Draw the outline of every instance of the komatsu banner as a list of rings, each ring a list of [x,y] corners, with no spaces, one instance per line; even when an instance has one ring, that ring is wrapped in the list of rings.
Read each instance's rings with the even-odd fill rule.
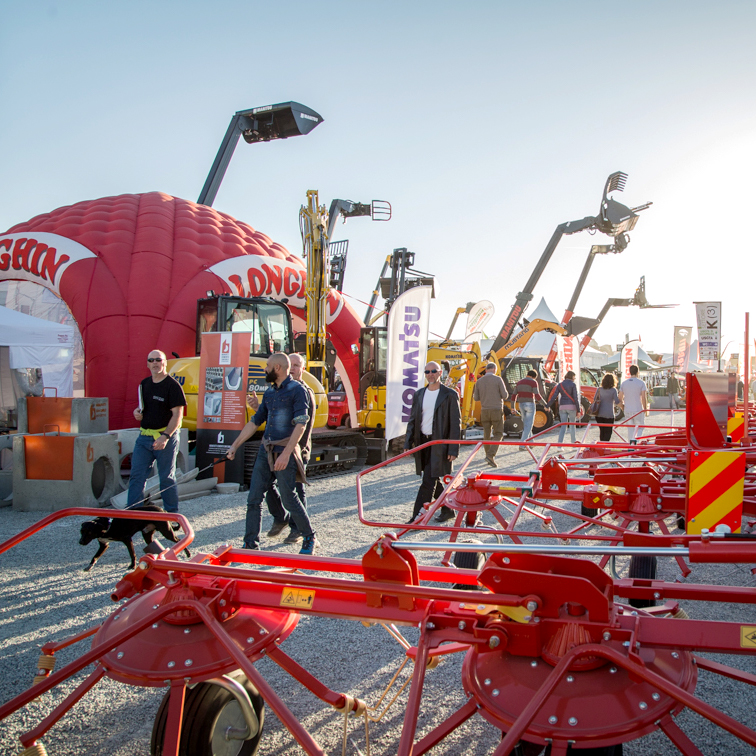
[[[698,334],[698,361],[720,359],[721,315],[721,302],[695,302]]]
[[[673,357],[675,373],[685,374],[688,370],[690,356],[691,334],[692,328],[685,326],[674,326],[674,333]]]
[[[387,335],[386,416],[385,438],[392,439],[404,435],[410,415],[415,392],[424,385],[424,368],[427,356],[430,309],[432,286],[418,286],[408,290],[398,297],[389,312]]]
[[[621,352],[621,356],[619,368],[621,372],[621,376],[623,381],[631,377],[630,374],[630,366],[638,364],[638,351],[641,341],[635,340],[625,344]]]
[[[568,371],[574,372],[576,377],[575,382],[579,400],[581,396],[580,346],[578,336],[573,336],[569,337],[556,335],[557,347],[557,358],[559,361],[559,370],[560,380],[564,380],[565,376]]]

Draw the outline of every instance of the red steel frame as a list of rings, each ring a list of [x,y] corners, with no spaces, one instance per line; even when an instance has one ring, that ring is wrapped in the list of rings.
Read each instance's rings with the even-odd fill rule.
[[[186,539],[157,558],[147,556],[115,586],[113,600],[128,599],[99,627],[42,649],[49,658],[66,645],[93,635],[92,648],[80,658],[46,677],[0,708],[0,721],[93,662],[96,670],[36,727],[21,737],[22,745],[29,748],[104,676],[129,684],[148,687],[171,686],[163,754],[178,756],[185,687],[240,668],[308,755],[323,751],[253,665],[265,654],[322,701],[343,712],[364,712],[366,703],[327,687],[280,648],[302,613],[353,620],[420,626],[420,641],[406,652],[415,662],[397,754],[424,754],[475,713],[507,735],[493,752],[498,756],[510,753],[520,739],[552,747],[552,754],[566,754],[569,745],[587,748],[626,742],[660,728],[683,755],[701,753],[672,719],[686,706],[756,748],[756,732],[693,695],[700,668],[754,686],[756,676],[697,656],[702,651],[747,655],[756,652],[756,627],[735,623],[671,618],[679,599],[756,604],[756,593],[751,589],[611,578],[592,561],[538,552],[571,551],[571,546],[514,544],[485,547],[493,553],[481,571],[419,566],[413,553],[419,550],[444,551],[447,543],[406,543],[391,534],[382,536],[360,561],[237,550],[227,547],[183,561],[177,555],[191,540],[191,529],[181,515],[160,516],[184,523]],[[426,674],[433,658],[449,653],[465,653],[462,684],[470,700],[418,741],[416,731]],[[686,556],[693,562],[756,562],[756,539],[727,540],[724,535],[668,540],[624,532],[622,553]],[[669,603],[644,612],[616,602],[618,598],[646,598],[660,597]],[[283,599],[293,590],[305,592],[296,610],[287,608]],[[485,592],[429,586],[429,582],[483,587]],[[0,546],[0,553],[38,529],[40,524]],[[192,662],[167,666],[165,651]],[[83,512],[78,509],[60,511],[45,521]],[[601,553],[601,544],[582,548],[589,553]],[[150,633],[159,622],[162,633]],[[602,698],[598,714],[594,698]]]
[[[537,466],[526,475],[501,472],[467,473],[482,445],[496,442],[454,441],[475,448],[454,476],[447,476],[445,491],[427,507],[413,524],[379,521],[368,518],[363,497],[363,480],[376,470],[413,454],[412,450],[357,474],[358,515],[362,523],[373,527],[397,529],[404,536],[415,530],[433,530],[450,533],[450,542],[455,543],[460,535],[494,535],[520,544],[525,538],[559,538],[573,541],[598,540],[611,545],[621,541],[625,532],[634,529],[643,534],[652,534],[652,525],[666,538],[682,544],[686,538],[672,534],[665,520],[671,516],[687,518],[687,494],[686,479],[691,455],[702,449],[745,453],[746,468],[743,503],[743,514],[756,517],[756,451],[746,436],[745,443],[734,447],[725,440],[723,426],[734,407],[726,395],[704,391],[696,374],[689,374],[686,427],[669,431],[666,427],[644,425],[645,430],[662,428],[663,432],[645,435],[639,443],[558,444],[531,439],[525,444]],[[436,524],[432,517],[444,505],[456,513],[453,525]],[[520,524],[524,513],[540,521],[544,531],[536,531]],[[554,518],[560,514],[577,523],[566,530],[557,531]],[[488,511],[498,524],[495,529],[481,524],[478,515]],[[690,569],[683,558],[676,557],[683,577],[690,575]],[[567,508],[566,503],[581,504],[581,512],[593,509],[595,514],[583,514]],[[443,563],[449,565],[452,554],[451,548],[444,554]],[[600,561],[602,568],[610,559],[609,552]],[[449,441],[430,441],[421,448]],[[505,447],[513,442],[498,442]]]

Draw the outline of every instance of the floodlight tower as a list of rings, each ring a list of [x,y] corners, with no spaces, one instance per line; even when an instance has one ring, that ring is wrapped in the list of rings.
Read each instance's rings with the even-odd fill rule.
[[[233,116],[199,197],[198,204],[212,206],[240,136],[248,143],[264,142],[308,134],[325,119],[313,110],[297,102],[287,102],[239,111]]]

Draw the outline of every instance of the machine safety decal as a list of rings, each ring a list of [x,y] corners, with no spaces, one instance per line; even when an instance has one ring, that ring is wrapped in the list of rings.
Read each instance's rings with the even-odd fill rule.
[[[756,626],[741,626],[740,644],[741,648],[756,648]]]
[[[736,413],[733,417],[728,419],[727,424],[727,435],[730,436],[733,444],[741,444],[745,431],[745,426],[743,413]]]
[[[315,591],[289,587],[285,587],[282,593],[280,604],[281,606],[293,609],[298,608],[312,608],[315,594]]]
[[[692,452],[688,452],[688,497],[686,514],[687,530],[689,534],[701,533],[703,529],[715,530],[718,525],[727,526],[731,532],[740,532],[742,515],[745,469],[745,454],[729,452]]]

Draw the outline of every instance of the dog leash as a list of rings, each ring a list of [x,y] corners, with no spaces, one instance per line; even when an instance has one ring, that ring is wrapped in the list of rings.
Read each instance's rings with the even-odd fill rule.
[[[146,502],[151,498],[157,494],[161,494],[166,490],[170,489],[172,484],[160,490],[151,492],[149,495],[129,506],[125,507],[125,509],[134,509],[139,505]],[[226,456],[225,455],[216,458],[209,464],[198,471],[197,476],[203,472],[213,467],[221,461],[228,461]]]

